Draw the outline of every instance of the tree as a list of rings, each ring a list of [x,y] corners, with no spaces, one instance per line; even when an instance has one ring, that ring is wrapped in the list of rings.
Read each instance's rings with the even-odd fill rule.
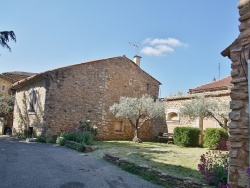
[[[137,98],[121,97],[118,103],[113,104],[110,108],[110,112],[114,114],[116,118],[124,118],[128,120],[130,124],[134,129],[134,136],[133,140],[134,142],[138,142],[142,141],[138,138],[138,133],[140,129],[146,121],[153,119],[151,118],[160,117],[165,117],[164,103],[162,101],[158,100],[154,101],[154,99],[148,95],[144,95],[140,98]]]
[[[14,32],[12,31],[3,31],[1,32],[0,33],[0,44],[4,49],[6,46],[7,50],[8,48],[10,52],[11,50],[11,49],[9,45],[7,44],[10,40],[14,40],[12,41],[16,42],[16,37]]]
[[[5,94],[0,94],[0,117],[5,117],[3,118],[8,119],[13,111],[14,105],[14,97],[13,95]]]
[[[197,97],[183,104],[183,107],[180,108],[180,113],[188,116],[192,119],[199,118],[199,128],[201,131],[201,137],[200,142],[203,143],[203,138],[202,134],[203,130],[203,122],[204,118],[209,117],[210,117],[216,120],[221,127],[227,130],[227,124],[229,120],[228,113],[229,115],[229,109],[230,111],[229,105],[224,102],[219,103],[219,102],[212,101],[211,99],[207,98],[204,96],[197,96]]]

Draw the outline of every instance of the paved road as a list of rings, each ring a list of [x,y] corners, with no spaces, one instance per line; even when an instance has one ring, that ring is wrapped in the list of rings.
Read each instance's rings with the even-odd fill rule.
[[[67,148],[52,144],[34,143],[30,143],[12,138],[0,136],[0,187],[3,188],[139,188],[159,188],[161,187],[150,183],[124,171],[103,160],[97,160],[91,157]]]

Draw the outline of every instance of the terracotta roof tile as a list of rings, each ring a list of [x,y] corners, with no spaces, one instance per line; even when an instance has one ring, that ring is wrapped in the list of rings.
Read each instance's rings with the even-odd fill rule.
[[[231,82],[232,79],[231,76],[229,76],[224,78],[223,78],[219,80],[215,81],[212,82],[204,85],[202,85],[193,89],[190,89],[189,92],[190,94],[197,93],[213,91],[217,91],[228,90],[228,86],[229,87],[233,85]]]

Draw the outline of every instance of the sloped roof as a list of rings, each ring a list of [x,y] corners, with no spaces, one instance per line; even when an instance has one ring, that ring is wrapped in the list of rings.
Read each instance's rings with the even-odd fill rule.
[[[1,74],[7,75],[11,75],[24,76],[28,77],[33,75],[37,73],[24,72],[18,71],[14,71],[12,72],[5,72]]]
[[[75,66],[84,65],[90,64],[103,61],[104,60],[112,59],[125,58],[131,62],[135,67],[136,68],[145,73],[150,77],[155,80],[161,85],[161,83],[153,77],[139,67],[131,60],[124,55],[122,56],[120,56],[108,58],[95,60],[81,63],[77,64],[70,65],[58,68],[34,75],[31,76],[17,82],[16,82],[12,85],[13,89],[15,89],[21,87],[27,83],[31,82],[29,81],[34,81],[34,80],[43,78],[47,73],[53,72],[58,70],[70,68]]]
[[[17,80],[14,79],[3,74],[0,74],[0,77],[11,82],[12,83],[16,82]]]
[[[217,91],[228,90],[228,88],[234,84],[231,83],[232,77],[230,76],[223,78],[219,80],[215,81],[212,82],[204,85],[202,85],[193,89],[189,89],[189,93],[191,94],[198,93],[214,91]]]
[[[2,78],[6,79],[14,83],[15,82],[16,82],[23,79],[31,76],[36,74],[37,73],[24,72],[18,71],[14,71],[12,72],[5,72],[1,74],[0,74]]]

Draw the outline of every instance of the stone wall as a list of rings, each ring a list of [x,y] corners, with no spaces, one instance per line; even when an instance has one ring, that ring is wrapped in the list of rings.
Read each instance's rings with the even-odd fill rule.
[[[0,77],[0,93],[3,94],[7,94],[12,84],[13,83],[9,81]]]
[[[240,34],[238,38],[230,47],[230,52],[229,56],[232,61],[232,69],[231,74],[232,78],[232,82],[234,86],[231,91],[231,96],[232,100],[230,105],[232,110],[230,114],[231,123],[229,124],[230,142],[230,154],[229,177],[229,182],[232,187],[236,188],[240,188],[247,187],[247,183],[246,170],[249,165],[249,145],[248,141],[249,135],[248,128],[249,130],[248,97],[248,84],[245,72],[247,73],[247,69],[246,62],[243,58],[248,59],[250,47],[250,0],[241,0],[238,5],[240,17],[239,20],[241,22],[239,28]]]
[[[43,114],[45,102],[45,92],[46,94],[45,84],[44,80],[39,80],[39,81],[32,83],[21,88],[16,91],[14,110],[13,117],[14,115],[13,126],[13,134],[22,133],[29,128],[27,127],[33,127],[34,131],[35,134],[40,135],[44,130]],[[29,98],[29,93],[30,89],[36,89],[38,98],[36,112],[28,112]]]
[[[146,165],[136,164],[131,162],[126,159],[120,158],[116,156],[112,155],[114,154],[105,153],[103,157],[106,161],[110,162],[118,166],[124,167],[125,166],[129,166],[135,170],[136,171],[143,172],[149,174],[154,177],[165,186],[167,187],[184,188],[212,188],[212,187],[197,181],[191,178],[187,177],[186,178],[178,177],[177,176],[166,173],[162,173],[162,172],[158,170],[153,168]]]
[[[198,118],[194,120],[190,119],[188,116],[184,116],[180,114],[180,109],[183,105],[185,103],[191,100],[195,95],[196,94],[191,94],[187,95],[173,97],[169,97],[165,98],[166,113],[166,117],[168,117],[168,114],[173,112],[177,114],[179,116],[173,120],[171,120],[167,119],[168,131],[168,132],[173,133],[175,127],[186,126],[197,127],[198,129],[199,125],[199,121]],[[200,95],[202,95],[206,96],[206,97],[222,106],[221,104],[229,103],[230,102],[230,98],[229,91],[219,91],[215,92],[207,92]],[[210,128],[216,128],[220,127],[216,121],[212,118],[205,118],[203,122],[203,129]]]
[[[103,139],[107,140],[112,139],[133,139],[133,130],[127,121],[124,120],[124,128],[122,132],[114,132],[114,123],[116,120],[113,115],[109,113],[109,108],[114,102],[118,102],[121,96],[140,97],[144,94],[148,94],[156,98],[158,97],[159,86],[159,82],[148,75],[126,57],[118,57],[116,58],[111,58],[70,66],[46,72],[43,76],[45,78],[46,92],[46,97],[44,119],[44,123],[46,126],[46,136],[50,137],[51,136],[58,135],[68,127],[76,125],[81,121],[89,119],[97,126],[98,132],[97,139]],[[154,138],[156,132],[162,130],[166,130],[166,123],[164,122],[160,124],[151,126],[150,122],[141,128],[139,135],[141,139],[150,139]],[[156,120],[153,122],[160,122]],[[153,128],[158,127],[153,130]]]

